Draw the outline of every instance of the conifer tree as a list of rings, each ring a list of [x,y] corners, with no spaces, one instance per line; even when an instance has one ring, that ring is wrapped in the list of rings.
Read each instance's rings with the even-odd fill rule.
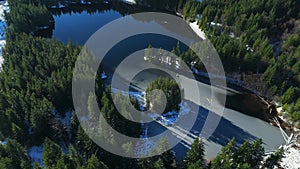
[[[44,149],[43,156],[43,162],[46,168],[51,168],[55,166],[60,159],[61,155],[62,155],[62,151],[60,147],[55,143],[49,139],[47,138],[46,138],[43,145]]]
[[[108,169],[108,168],[103,162],[99,161],[99,159],[94,155],[93,155],[88,159],[86,168],[89,169]]]
[[[187,153],[186,157],[185,158],[185,164],[186,168],[189,168],[191,166],[199,166],[199,161],[202,167],[203,166],[204,160],[204,154],[205,150],[204,148],[204,144],[198,137],[193,143],[191,146],[191,148]]]

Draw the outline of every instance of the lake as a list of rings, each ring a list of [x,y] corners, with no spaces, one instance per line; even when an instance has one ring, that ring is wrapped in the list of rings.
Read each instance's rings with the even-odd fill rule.
[[[279,129],[259,119],[251,117],[230,109],[225,109],[223,116],[217,128],[211,137],[205,141],[206,152],[205,154],[208,159],[215,157],[218,152],[234,137],[239,145],[246,140],[252,141],[261,138],[263,141],[266,151],[271,151],[277,149],[284,141]],[[54,16],[55,22],[55,26],[53,32],[53,37],[56,38],[65,43],[71,42],[83,45],[93,33],[106,24],[122,16],[119,12],[112,10],[106,10],[101,12],[95,12],[90,15],[87,11],[79,12],[74,12],[62,14],[58,16]],[[111,49],[111,50],[105,57],[105,63],[104,68],[108,73],[113,74],[114,70],[122,60],[132,53],[138,50],[145,49],[150,44],[155,47],[162,47],[167,50],[171,50],[178,42],[174,39],[152,34],[147,34],[129,38],[119,43]],[[198,113],[196,122],[192,130],[195,134],[202,129],[208,113],[208,107],[202,104],[198,112],[193,111],[199,107],[197,101],[193,101],[193,98],[188,98],[194,102],[187,101],[192,113]],[[148,24],[154,28],[160,27],[166,31],[176,33],[176,29],[171,25],[164,25],[159,21],[145,22],[139,19],[133,18],[134,21]],[[148,79],[137,78],[138,80],[133,80],[133,83],[143,89],[148,82],[156,78],[159,75],[151,72],[144,71],[145,75]],[[173,149],[176,153],[176,158],[181,159],[184,157],[188,149],[184,142],[178,145]],[[149,126],[149,136],[163,132],[166,128],[156,123],[151,123]],[[204,98],[209,98],[211,92],[211,88],[209,85],[199,82],[197,82],[200,87],[200,92]],[[191,79],[181,76],[179,78],[187,85],[193,81]],[[132,71],[139,70],[139,66],[142,69],[144,65],[136,65],[132,62]],[[213,88],[219,93],[225,93],[223,89]],[[171,137],[170,139],[177,139],[176,135]],[[126,76],[126,71],[125,73],[119,76]],[[143,59],[142,55],[139,59]]]
[[[89,14],[86,10],[81,13],[79,13],[73,12],[69,14],[64,14],[60,16],[54,16],[55,22],[55,28],[53,32],[53,37],[55,37],[61,41],[67,44],[69,40],[75,43],[80,44],[84,44],[93,33],[94,33],[100,28],[111,21],[121,17],[121,16],[118,12],[111,10],[110,10],[103,13],[99,13]]]

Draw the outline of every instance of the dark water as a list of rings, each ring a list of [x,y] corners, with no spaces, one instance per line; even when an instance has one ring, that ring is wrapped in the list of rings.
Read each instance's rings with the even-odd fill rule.
[[[53,33],[53,37],[54,37],[67,44],[69,40],[75,43],[82,45],[87,41],[89,37],[93,34],[99,29],[106,24],[112,21],[121,17],[121,16],[118,12],[111,10],[109,10],[104,13],[99,13],[89,14],[86,10],[81,13],[77,13],[73,12],[69,14],[64,14],[60,16],[54,16],[55,22],[55,27]]]
[[[261,120],[247,116],[236,111],[228,109],[226,109],[217,129],[207,142],[206,147],[206,154],[207,158],[211,158],[215,156],[225,144],[227,144],[234,136],[239,144],[247,140],[255,140],[259,138],[263,138],[264,145],[267,151],[274,150],[281,144],[284,142],[280,133],[279,129],[276,128]],[[86,11],[79,13],[72,12],[58,16],[54,16],[55,20],[55,28],[53,32],[53,36],[66,44],[69,41],[83,45],[93,33],[111,21],[119,18],[122,16],[118,11],[108,10],[107,11],[90,14]],[[147,35],[134,36],[122,41],[112,48],[105,58],[105,63],[107,63],[104,67],[109,71],[113,73],[113,71],[126,56],[138,50],[145,49],[150,43],[155,47],[162,47],[167,50],[171,50],[178,43],[175,39],[153,34],[145,34]],[[205,108],[200,108],[198,118],[193,128],[194,131],[201,131],[208,112]],[[180,160],[185,154],[188,149],[180,144],[174,148],[176,155]],[[154,135],[165,130],[165,128],[154,123],[149,128],[149,134]],[[201,92],[208,95],[210,90],[209,86],[199,82],[201,88]],[[173,24],[163,27],[169,31],[177,31]],[[153,26],[161,26],[160,22],[154,23]],[[194,103],[190,103],[190,107],[199,106]],[[221,88],[220,90],[221,94],[223,92]]]

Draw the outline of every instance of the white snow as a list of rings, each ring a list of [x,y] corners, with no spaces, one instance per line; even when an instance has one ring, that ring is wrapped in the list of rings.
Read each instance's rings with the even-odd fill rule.
[[[144,110],[146,106],[145,93],[146,92],[131,92],[133,91],[128,92],[114,88],[112,88],[111,91],[115,94],[119,93],[123,95],[123,96],[127,96],[134,97],[140,105],[140,109],[143,110]]]
[[[33,162],[36,162],[40,164],[40,166],[43,166],[42,156],[43,154],[43,148],[44,150],[43,146],[35,146],[31,147],[28,151],[28,154],[30,158],[31,158]]]
[[[217,26],[222,27],[222,24],[220,23],[210,22],[210,25],[213,26]]]
[[[253,52],[254,51],[247,43],[246,47],[247,49],[245,50]]]
[[[6,21],[5,20],[5,12],[9,13],[9,9],[8,2],[6,1],[0,3],[0,70],[2,69],[2,65],[4,60],[2,56],[2,52],[6,42],[5,39],[6,39],[5,36]]]
[[[183,101],[183,102],[179,104],[180,109],[179,112],[174,111],[168,112],[163,114],[161,118],[161,122],[168,126],[170,126],[177,122],[178,118],[183,116],[188,115],[188,114],[190,111],[191,110],[187,102],[185,101]]]
[[[171,126],[175,124],[177,122],[178,118],[183,116],[188,115],[188,114],[190,111],[191,110],[186,101],[183,101],[183,102],[179,104],[180,108],[179,112],[175,111],[171,111],[163,114],[164,115],[160,115],[156,113],[147,113],[147,115],[153,119],[160,121],[163,124],[167,126]]]
[[[197,21],[193,22],[189,23],[189,24],[191,28],[197,35],[198,36],[202,39],[205,40],[206,38],[204,31],[201,30],[197,24]]]
[[[296,141],[298,137],[297,135],[299,134],[299,129],[298,129],[294,127],[293,129],[296,134],[294,136],[295,139],[291,142],[295,142],[288,145],[283,146],[284,150],[284,156],[280,164],[281,166],[282,167],[286,169],[295,169],[300,168],[300,145]],[[284,121],[290,124],[291,124],[290,120],[289,119],[285,117],[287,113],[288,112],[283,111],[282,107],[277,103],[275,104],[279,107],[277,107],[277,112],[279,113],[279,117]]]
[[[136,1],[134,0],[122,0],[122,2],[126,3],[131,5],[136,4]]]
[[[282,159],[281,166],[282,167],[286,169],[295,169],[300,168],[300,153],[299,148],[300,148],[299,146],[297,150],[295,147],[290,146],[288,147],[284,147],[285,153],[284,151],[284,156],[286,156]]]
[[[183,18],[183,15],[181,13],[177,12],[176,11],[176,15],[177,15]]]
[[[281,106],[279,106],[279,104],[275,102],[275,103],[277,106],[277,111],[279,114],[278,116],[284,121],[291,126],[293,126],[292,123],[293,125],[293,121],[290,119],[288,114],[289,114],[288,112],[284,111],[283,112],[283,107]],[[295,124],[293,128],[292,128],[294,132],[300,134],[300,129],[296,127],[296,126]]]
[[[6,145],[8,143],[5,141],[0,141],[1,146],[2,145]]]
[[[194,32],[195,32],[197,36],[204,40],[206,40],[206,36],[204,31],[200,29],[197,23],[197,21],[193,21],[195,22],[189,22],[189,25]],[[183,15],[181,13],[177,12],[176,13],[177,15],[183,18]],[[197,18],[201,18],[202,17],[198,15]]]
[[[179,113],[175,111],[171,111],[171,112],[164,113],[161,117],[161,122],[166,125],[168,126],[172,126],[177,120],[179,115]]]
[[[231,31],[229,36],[232,38],[235,38],[235,34],[232,32]]]
[[[114,88],[113,88],[110,90],[114,93],[120,93],[125,96],[129,95],[137,98],[142,97],[144,97],[145,93],[143,92],[131,92],[133,91],[128,92]]]

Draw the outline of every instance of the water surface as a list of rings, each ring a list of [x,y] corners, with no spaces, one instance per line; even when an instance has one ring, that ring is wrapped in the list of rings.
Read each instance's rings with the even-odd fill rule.
[[[247,116],[239,112],[230,109],[226,109],[217,129],[209,139],[205,142],[206,150],[206,158],[213,158],[220,150],[224,146],[235,136],[237,143],[241,144],[246,140],[255,140],[262,138],[266,151],[276,150],[284,141],[278,128],[276,128],[265,122],[259,119]],[[83,45],[92,34],[100,28],[111,21],[112,21],[122,16],[117,11],[109,10],[102,13],[87,14],[87,12],[77,13],[63,14],[60,16],[54,16],[55,20],[55,27],[53,36],[65,43],[69,41]],[[113,73],[115,69],[122,60],[135,51],[146,48],[150,43],[155,47],[162,47],[170,51],[177,43],[177,41],[173,39],[156,35],[150,34],[148,35],[144,35],[132,37],[118,44],[107,54],[105,67],[109,73]],[[187,98],[193,102],[188,102],[192,113],[198,113],[198,117],[192,131],[201,131],[202,128],[208,113],[208,107],[202,106],[198,112],[193,112],[192,109],[200,105],[194,98]],[[164,23],[164,25],[160,22],[151,21],[144,24],[149,24],[149,26],[160,27],[169,31],[176,33],[176,29],[173,24]],[[199,82],[200,92],[203,98],[209,98],[211,93],[211,89],[209,85]],[[187,147],[183,143],[175,147],[174,150],[178,159],[182,159],[187,151]],[[152,123],[149,128],[149,136],[163,132],[165,128],[156,123]],[[132,83],[144,90],[147,83],[144,78],[136,78]],[[160,74],[146,72],[145,77],[148,77],[153,80]],[[181,77],[182,83],[190,84],[192,79]],[[141,68],[145,65],[137,65],[132,62],[132,70]],[[216,92],[222,93],[226,92],[222,89],[215,88]],[[142,20],[136,19],[137,22],[143,22]],[[126,76],[126,72],[119,77]],[[140,59],[144,58],[142,55]],[[121,27],[117,29],[122,29]]]
[[[87,41],[90,36],[103,26],[113,20],[120,18],[121,16],[122,15],[117,12],[112,10],[108,10],[103,13],[97,13],[89,14],[86,10],[81,13],[72,12],[67,14],[63,14],[59,16],[54,16],[55,22],[55,27],[53,32],[53,36],[66,44],[69,41],[82,45],[83,44]]]

